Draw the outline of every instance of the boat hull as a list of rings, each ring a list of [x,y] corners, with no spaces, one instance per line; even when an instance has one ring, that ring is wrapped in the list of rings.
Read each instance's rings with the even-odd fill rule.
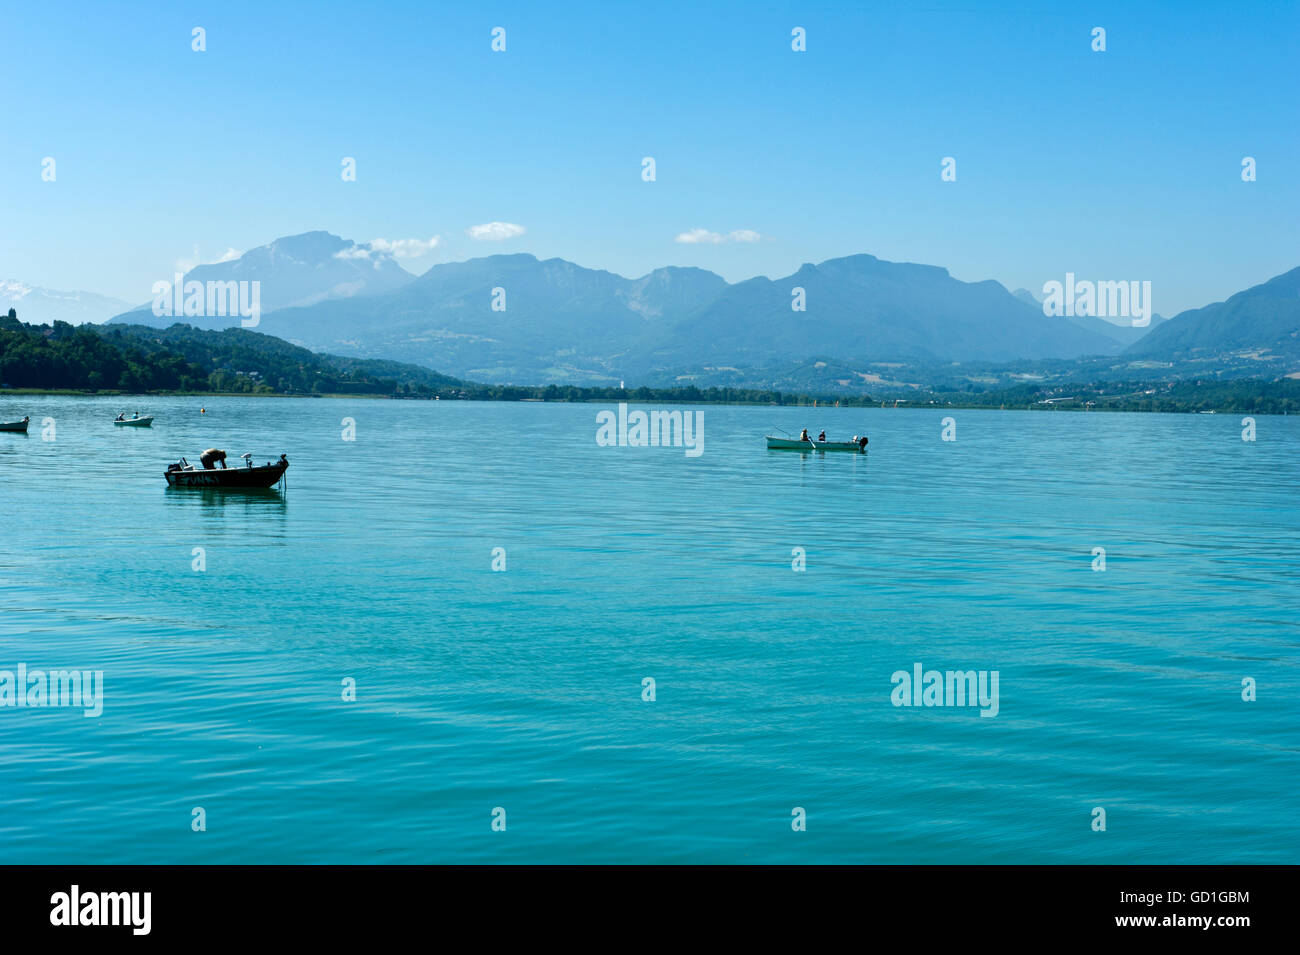
[[[287,463],[277,463],[269,466],[216,469],[200,469],[164,472],[168,485],[174,487],[235,489],[268,488],[280,481],[288,467]]]
[[[15,422],[0,422],[0,432],[26,433],[28,429],[29,419]]]
[[[855,442],[815,442],[766,436],[767,448],[774,450],[795,450],[807,452],[814,451],[836,451],[856,453],[861,453],[865,452],[865,446]]]
[[[114,420],[114,425],[119,426],[151,427],[153,419],[154,420],[153,416],[143,417],[145,418],[133,419]]]

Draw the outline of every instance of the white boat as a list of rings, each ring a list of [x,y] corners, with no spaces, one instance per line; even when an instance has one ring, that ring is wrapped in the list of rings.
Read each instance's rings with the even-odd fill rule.
[[[853,441],[847,442],[814,441],[810,439],[793,439],[777,437],[768,435],[766,439],[768,449],[783,450],[818,451],[841,451],[857,453],[865,452],[868,441],[866,437],[857,438]]]
[[[154,419],[154,416],[143,416],[145,417],[125,418],[114,419],[114,424],[118,426],[150,427]]]

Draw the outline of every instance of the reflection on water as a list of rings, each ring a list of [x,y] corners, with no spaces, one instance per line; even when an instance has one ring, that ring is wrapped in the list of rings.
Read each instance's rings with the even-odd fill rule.
[[[164,490],[164,498],[168,504],[186,506],[200,505],[224,508],[241,507],[246,511],[268,512],[272,510],[285,510],[288,498],[287,489],[271,488],[234,488],[188,487],[168,485]]]

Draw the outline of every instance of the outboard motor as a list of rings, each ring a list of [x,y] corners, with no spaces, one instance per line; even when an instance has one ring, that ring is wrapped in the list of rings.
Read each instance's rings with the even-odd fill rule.
[[[859,445],[860,451],[865,449],[868,443],[868,439],[865,435],[859,438]]]

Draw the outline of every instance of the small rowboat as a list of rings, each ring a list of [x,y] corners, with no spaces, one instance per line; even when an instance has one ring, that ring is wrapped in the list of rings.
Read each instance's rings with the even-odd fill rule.
[[[766,436],[767,448],[771,450],[827,451],[838,451],[860,453],[865,452],[868,441],[866,437],[861,437],[857,441],[845,442],[819,441],[793,439],[770,436]]]
[[[114,419],[114,424],[118,426],[150,427],[154,419],[154,416],[144,416],[146,417]]]
[[[256,488],[268,488],[278,483],[290,464],[283,454],[278,461],[264,466],[252,466],[250,457],[245,459],[249,462],[243,467],[197,469],[184,460],[169,466],[164,475],[170,487],[243,489]]]
[[[0,422],[0,432],[5,432],[26,433],[28,429],[28,425],[30,420],[30,416],[26,416],[19,421],[7,422]]]

